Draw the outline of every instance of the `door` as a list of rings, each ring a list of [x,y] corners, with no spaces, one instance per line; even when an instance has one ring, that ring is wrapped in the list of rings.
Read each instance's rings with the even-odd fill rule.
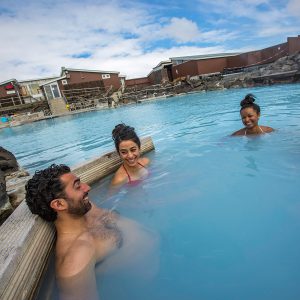
[[[51,100],[56,98],[60,98],[61,96],[58,86],[58,84],[56,83],[52,83],[48,85],[46,85],[44,86],[45,92],[46,95],[48,100]]]

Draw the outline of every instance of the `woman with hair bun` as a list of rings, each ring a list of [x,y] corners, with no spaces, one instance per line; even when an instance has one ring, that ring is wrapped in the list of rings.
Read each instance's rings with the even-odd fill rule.
[[[133,127],[128,126],[122,123],[115,126],[112,132],[112,137],[114,141],[116,149],[120,156],[123,162],[122,164],[115,174],[111,182],[111,186],[118,187],[125,184],[134,185],[138,183],[144,179],[148,175],[148,171],[146,168],[150,161],[147,157],[140,157],[140,148],[141,144],[140,140],[135,131]]]
[[[270,127],[266,126],[258,125],[258,123],[260,116],[260,109],[259,105],[255,104],[255,96],[251,94],[247,94],[240,104],[241,106],[240,113],[242,121],[245,126],[245,127],[233,133],[232,136],[238,136],[257,135],[267,133],[274,131],[274,129]]]

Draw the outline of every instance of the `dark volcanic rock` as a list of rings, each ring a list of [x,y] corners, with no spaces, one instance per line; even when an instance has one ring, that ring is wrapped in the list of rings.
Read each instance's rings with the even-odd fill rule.
[[[0,170],[4,172],[5,174],[6,175],[10,173],[18,170],[19,168],[17,161],[15,157],[11,152],[7,150],[2,147],[0,147]]]
[[[29,173],[23,169],[18,167],[19,166],[15,157],[12,153],[0,146],[0,224],[2,224],[5,220],[13,211],[25,198],[25,191],[24,186],[29,177]]]
[[[6,191],[6,185],[5,176],[3,171],[0,171],[0,226],[8,216],[12,213],[13,209],[9,201],[9,199],[8,195]]]

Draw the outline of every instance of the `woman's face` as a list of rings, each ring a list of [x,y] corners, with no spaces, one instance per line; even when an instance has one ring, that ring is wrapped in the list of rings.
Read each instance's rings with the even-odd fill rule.
[[[242,110],[240,114],[241,114],[241,117],[242,121],[246,128],[252,128],[258,125],[258,121],[260,116],[252,107],[247,107]]]
[[[140,156],[140,150],[137,144],[131,140],[128,140],[120,142],[119,147],[119,154],[124,163],[129,166],[132,167],[136,166],[139,158]]]

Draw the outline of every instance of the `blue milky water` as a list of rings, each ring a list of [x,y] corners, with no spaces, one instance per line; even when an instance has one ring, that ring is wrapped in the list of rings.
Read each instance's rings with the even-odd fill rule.
[[[300,84],[244,89],[240,89],[194,94],[109,110],[86,113],[0,130],[1,144],[14,153],[22,165],[32,172],[53,162],[73,165],[101,154],[113,148],[110,134],[114,125],[122,121],[135,127],[140,136],[152,136],[156,150],[148,154],[152,161],[149,178],[135,189],[126,188],[108,199],[106,192],[109,178],[95,185],[91,195],[99,205],[109,209],[116,209],[123,215],[139,222],[159,236],[159,245],[155,253],[159,260],[159,266],[151,278],[145,279],[130,268],[114,275],[103,275],[98,277],[101,299],[147,300],[174,299],[232,300],[247,299],[300,300],[300,100]],[[239,116],[239,101],[249,92],[255,93],[262,110],[260,124],[270,126],[277,130],[273,133],[252,138],[246,137],[227,137],[231,133],[243,127]],[[151,267],[152,261],[145,261],[144,271]]]

